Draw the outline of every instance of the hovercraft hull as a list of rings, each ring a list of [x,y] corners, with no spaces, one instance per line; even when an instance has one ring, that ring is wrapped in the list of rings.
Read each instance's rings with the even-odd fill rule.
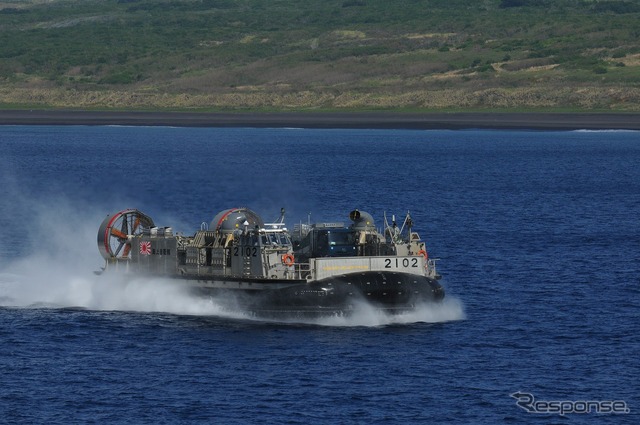
[[[388,273],[371,271],[362,273],[337,275],[317,281],[287,280],[278,281],[258,279],[196,279],[183,276],[194,293],[224,301],[224,305],[254,314],[272,316],[288,315],[303,316],[347,314],[363,302],[375,308],[391,313],[400,313],[413,309],[416,305],[431,302],[438,302],[444,298],[444,289],[435,279],[403,273]]]

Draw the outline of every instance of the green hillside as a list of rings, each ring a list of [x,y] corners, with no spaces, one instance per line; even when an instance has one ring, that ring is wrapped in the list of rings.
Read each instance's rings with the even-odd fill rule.
[[[259,110],[352,110],[375,109],[416,110],[557,110],[640,111],[640,0],[56,0],[0,1],[0,108],[55,107],[139,109]]]

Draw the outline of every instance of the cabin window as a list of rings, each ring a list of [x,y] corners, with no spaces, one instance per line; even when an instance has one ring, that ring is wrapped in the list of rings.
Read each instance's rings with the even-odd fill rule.
[[[355,236],[353,232],[347,231],[348,232],[342,231],[327,231],[328,244],[333,246],[340,245],[340,246],[345,245],[355,245]]]
[[[289,239],[286,234],[281,234],[280,237],[280,241],[281,245],[283,245],[287,246],[291,245],[291,243]]]

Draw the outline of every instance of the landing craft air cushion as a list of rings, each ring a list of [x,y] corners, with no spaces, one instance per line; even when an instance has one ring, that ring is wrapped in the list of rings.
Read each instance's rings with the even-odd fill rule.
[[[127,209],[106,217],[98,230],[98,249],[107,262],[103,271],[118,271],[137,275],[175,278],[194,291],[229,301],[231,309],[239,307],[258,314],[298,314],[349,313],[362,301],[389,312],[404,312],[422,303],[440,301],[444,296],[444,290],[438,281],[435,260],[428,257],[425,244],[414,230],[409,213],[399,228],[393,217],[390,225],[385,215],[384,234],[378,231],[370,214],[357,210],[350,212],[350,226],[340,222],[296,225],[291,233],[284,225],[284,208],[278,221],[265,224],[260,216],[248,208],[233,208],[219,212],[209,225],[204,224],[192,237],[175,234],[171,227],[157,227],[150,217],[135,209]]]

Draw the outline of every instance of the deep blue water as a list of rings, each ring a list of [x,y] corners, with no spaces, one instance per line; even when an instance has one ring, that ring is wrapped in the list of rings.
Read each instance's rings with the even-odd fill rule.
[[[640,401],[640,132],[422,131],[80,127],[0,127],[0,422],[13,423],[454,423],[639,423]],[[437,262],[448,295],[445,304],[394,319],[365,309],[355,317],[288,323],[265,322],[222,311],[214,301],[190,298],[168,281],[103,281],[91,273],[102,265],[96,244],[96,232],[104,215],[135,206],[160,223],[190,234],[222,209],[247,205],[268,220],[277,218],[281,206],[286,208],[290,227],[299,220],[345,220],[353,207],[372,213],[381,223],[383,211],[400,215],[410,209],[416,226]],[[533,414],[517,406],[510,393],[526,392],[543,401],[625,401],[630,414]]]

